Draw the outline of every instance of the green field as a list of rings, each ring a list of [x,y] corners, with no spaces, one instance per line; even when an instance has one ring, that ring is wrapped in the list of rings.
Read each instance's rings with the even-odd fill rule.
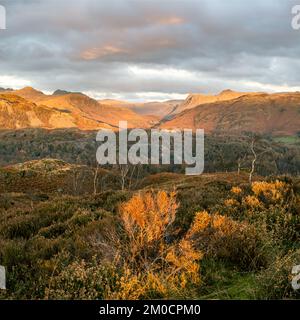
[[[287,144],[296,144],[300,143],[300,137],[296,136],[278,136],[280,137],[276,137],[273,139],[277,142]]]

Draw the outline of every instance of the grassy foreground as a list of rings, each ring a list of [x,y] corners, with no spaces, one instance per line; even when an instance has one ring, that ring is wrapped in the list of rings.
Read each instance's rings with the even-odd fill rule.
[[[258,179],[249,185],[247,175],[230,173],[208,174],[198,177],[187,177],[183,175],[167,173],[148,176],[140,184],[139,188],[131,191],[106,190],[94,195],[88,194],[71,195],[45,188],[48,193],[21,192],[17,190],[0,194],[0,262],[7,267],[8,290],[0,292],[0,299],[148,299],[152,298],[199,299],[270,299],[299,298],[299,292],[293,291],[291,284],[292,277],[291,270],[294,265],[300,264],[299,238],[300,196],[300,184],[298,180],[285,177]]]

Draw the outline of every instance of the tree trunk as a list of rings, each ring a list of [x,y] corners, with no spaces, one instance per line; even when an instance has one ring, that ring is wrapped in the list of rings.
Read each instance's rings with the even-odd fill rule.
[[[94,195],[98,194],[97,193],[97,182],[98,174],[99,164],[97,164],[97,166],[95,170],[94,177]]]
[[[252,152],[254,157],[252,161],[251,170],[249,176],[249,183],[252,184],[252,180],[255,169],[256,159],[257,161],[257,155],[254,149],[254,138],[251,143],[251,152]]]

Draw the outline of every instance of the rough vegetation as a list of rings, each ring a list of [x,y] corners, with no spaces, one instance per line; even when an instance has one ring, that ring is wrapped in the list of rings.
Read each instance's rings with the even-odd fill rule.
[[[98,299],[209,298],[264,299],[299,298],[299,293],[291,288],[291,268],[300,262],[299,248],[300,216],[300,180],[285,177],[263,178],[256,177],[252,184],[248,184],[248,175],[244,173],[207,174],[197,177],[189,177],[180,174],[158,173],[145,177],[139,187],[132,190],[120,190],[117,179],[113,188],[106,187],[100,191],[87,193],[79,189],[76,194],[62,190],[60,194],[48,191],[43,194],[35,192],[28,193],[20,184],[13,185],[15,189],[0,193],[0,262],[7,267],[8,290],[0,293],[2,299]],[[13,166],[10,170],[21,171],[40,171],[40,184],[50,185],[45,172],[56,174],[61,171],[70,171],[73,165],[60,161],[46,160]]]

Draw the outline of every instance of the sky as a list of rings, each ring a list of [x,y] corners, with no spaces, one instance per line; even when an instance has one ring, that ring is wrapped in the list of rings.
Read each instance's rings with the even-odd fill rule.
[[[32,86],[47,93],[59,89],[84,92],[97,99],[108,98],[142,101],[176,99],[184,99],[188,93],[217,93],[226,89],[242,91],[300,91],[300,30],[295,30],[291,27],[292,7],[300,1],[288,0],[226,0],[75,0],[0,0],[0,4],[6,8],[7,30],[0,30],[0,87],[20,88],[26,86]]]

